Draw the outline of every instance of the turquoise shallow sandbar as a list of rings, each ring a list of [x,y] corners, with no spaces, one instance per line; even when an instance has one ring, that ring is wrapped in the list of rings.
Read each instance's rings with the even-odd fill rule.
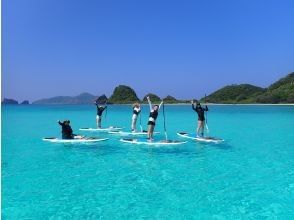
[[[152,147],[123,144],[118,141],[118,137],[100,133],[99,137],[111,137],[109,141],[96,144],[76,145],[55,144],[44,142],[40,139],[47,136],[60,136],[60,129],[56,122],[59,119],[70,119],[75,133],[90,134],[79,132],[78,128],[95,126],[95,106],[2,106],[2,219],[181,219],[294,219],[294,106],[211,106],[208,115],[208,123],[211,135],[223,138],[225,142],[221,144],[203,144],[190,141],[185,145],[170,147]],[[195,131],[196,117],[189,104],[181,106],[165,106],[168,138],[183,140],[176,136],[177,131]],[[129,130],[132,111],[130,106],[115,106],[109,106],[107,117],[102,120],[104,125],[122,126]],[[161,132],[158,138],[164,139],[163,126],[163,116],[161,112],[157,121],[156,130]],[[148,116],[148,107],[143,105],[142,122],[144,129]]]

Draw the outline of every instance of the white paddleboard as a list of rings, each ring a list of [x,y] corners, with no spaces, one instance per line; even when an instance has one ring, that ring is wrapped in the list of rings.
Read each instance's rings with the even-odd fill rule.
[[[133,132],[117,131],[109,131],[108,133],[110,134],[124,136],[143,136],[148,134],[147,131],[139,132]],[[153,132],[153,134],[160,134],[160,132]]]
[[[116,131],[124,129],[120,127],[111,127],[113,126],[106,128],[80,128],[79,130],[83,131],[98,132],[103,132]]]
[[[175,145],[179,145],[187,143],[187,141],[183,141],[165,140],[155,141],[150,141],[147,139],[120,139],[121,142],[133,144],[143,145],[147,145],[162,146]]]
[[[219,138],[213,137],[196,137],[196,135],[191,134],[184,132],[178,132],[177,135],[179,135],[181,137],[190,139],[202,142],[213,143],[219,143],[224,141],[224,140]]]
[[[50,142],[55,143],[93,143],[97,142],[104,141],[108,140],[108,138],[91,138],[87,137],[83,138],[65,139],[58,138],[54,137],[46,137],[48,138],[44,138],[41,140]]]

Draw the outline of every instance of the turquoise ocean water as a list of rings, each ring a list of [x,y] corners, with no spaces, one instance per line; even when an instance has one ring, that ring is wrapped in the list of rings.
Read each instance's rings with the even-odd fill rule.
[[[226,140],[223,144],[203,144],[190,141],[185,145],[173,147],[152,147],[123,144],[118,141],[118,137],[102,134],[96,134],[101,137],[111,137],[109,141],[96,144],[74,145],[54,144],[41,141],[42,137],[51,136],[60,136],[60,128],[55,121],[69,118],[76,134],[79,127],[95,127],[95,106],[2,106],[2,219],[9,219],[294,219],[294,106],[210,106],[208,121],[210,135],[220,137]],[[187,106],[166,106],[166,122],[169,139],[182,139],[176,136],[177,131],[195,131],[196,115],[188,104]],[[132,111],[130,106],[109,106],[106,121],[104,117],[103,125],[122,126],[129,130]],[[162,112],[157,121],[156,130],[161,132],[157,139],[164,139]],[[142,115],[142,121],[145,128],[149,109],[144,105]]]

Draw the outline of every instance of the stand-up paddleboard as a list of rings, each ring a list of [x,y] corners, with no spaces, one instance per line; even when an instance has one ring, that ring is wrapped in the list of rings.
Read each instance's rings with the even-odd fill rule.
[[[104,128],[80,128],[79,130],[83,131],[98,132],[107,132],[114,131],[118,131],[124,129],[121,127],[116,127],[110,126],[112,127]]]
[[[44,141],[46,141],[54,143],[92,143],[104,141],[108,140],[108,138],[100,138],[88,137],[82,138],[66,139],[62,139],[54,137],[48,137],[41,139]]]
[[[220,143],[224,141],[224,140],[219,138],[213,137],[196,137],[196,135],[191,134],[184,132],[178,132],[177,135],[179,135],[181,137],[190,139],[202,142],[213,143]]]
[[[148,134],[147,131],[137,132],[133,132],[117,131],[109,131],[108,133],[110,134],[124,136],[143,136]],[[153,132],[153,134],[160,134],[160,132]]]
[[[124,138],[126,139],[120,139],[121,142],[132,144],[144,145],[163,146],[175,145],[179,145],[187,143],[187,141],[183,141],[167,140],[162,140],[158,141],[158,140],[151,141],[147,139],[128,139]]]

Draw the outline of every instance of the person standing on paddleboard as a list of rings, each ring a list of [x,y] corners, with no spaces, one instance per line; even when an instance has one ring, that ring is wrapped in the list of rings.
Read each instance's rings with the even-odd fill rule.
[[[204,112],[207,111],[208,111],[208,107],[202,108],[201,104],[197,100],[193,100],[191,101],[192,107],[192,109],[197,112],[198,116],[198,126],[196,132],[197,137],[201,136],[202,138],[204,135],[204,129],[205,119]],[[199,136],[199,132],[201,132],[200,134]]]
[[[134,103],[133,105],[133,109],[132,124],[131,126],[132,132],[136,132],[136,126],[137,118],[139,114],[141,111],[140,104],[138,103]]]
[[[74,137],[73,131],[70,125],[70,121],[68,120],[66,120],[62,122],[58,121],[59,124],[62,128],[62,139],[73,139]]]
[[[148,95],[147,98],[149,105],[150,109],[150,113],[148,123],[148,138],[149,140],[153,140],[153,135],[155,124],[158,114],[158,112],[160,108],[163,103],[163,101],[159,104],[161,105],[156,105],[152,106],[152,104]]]
[[[97,109],[96,123],[98,128],[101,128],[101,123],[103,111],[107,108],[106,104],[105,106],[99,105],[97,101],[95,102]]]

